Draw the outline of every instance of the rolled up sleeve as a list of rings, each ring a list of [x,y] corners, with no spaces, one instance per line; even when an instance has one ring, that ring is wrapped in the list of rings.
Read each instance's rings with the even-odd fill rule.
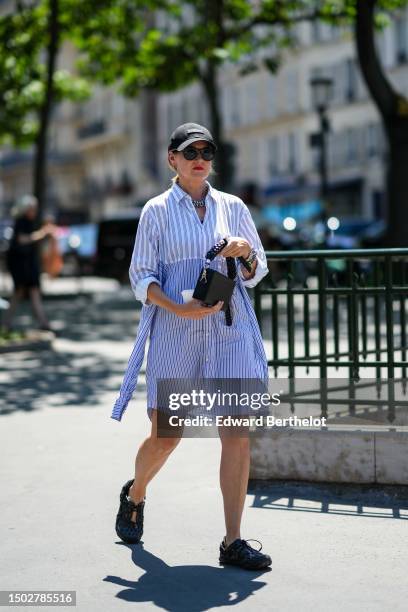
[[[263,247],[251,215],[246,205],[242,201],[242,210],[239,228],[239,236],[245,238],[251,246],[256,252],[258,261],[256,270],[254,276],[250,279],[245,279],[242,272],[242,266],[238,264],[238,273],[244,286],[248,288],[255,287],[268,273],[267,261]]]
[[[149,285],[153,282],[161,286],[159,278],[159,233],[153,209],[143,209],[139,222],[129,270],[129,276],[132,288],[135,295],[136,299],[141,301],[144,305],[151,305],[147,298],[147,292]]]

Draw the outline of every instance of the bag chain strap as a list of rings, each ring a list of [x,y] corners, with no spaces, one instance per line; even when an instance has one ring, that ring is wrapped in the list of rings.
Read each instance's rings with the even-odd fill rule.
[[[207,252],[203,272],[201,278],[202,282],[206,282],[206,270],[209,266],[211,262],[221,251],[228,243],[228,240],[225,238],[218,242]],[[234,280],[236,276],[236,267],[235,258],[231,257],[226,257],[226,261],[228,276],[228,278]],[[226,323],[228,326],[232,326],[232,315],[230,305],[228,305],[226,311],[225,310]]]

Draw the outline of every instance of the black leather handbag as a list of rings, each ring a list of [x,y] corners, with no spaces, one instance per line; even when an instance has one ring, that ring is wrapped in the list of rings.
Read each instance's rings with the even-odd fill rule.
[[[205,264],[201,271],[192,297],[209,306],[213,306],[221,299],[224,303],[222,309],[225,313],[227,326],[232,324],[232,317],[230,305],[231,297],[235,286],[236,270],[235,258],[230,257],[226,257],[228,276],[209,268],[211,262],[221,251],[227,245],[228,241],[225,237],[224,239],[214,245],[214,247],[207,252]],[[251,266],[243,258],[239,258],[247,269],[251,270]]]
[[[201,272],[193,294],[193,298],[197,299],[209,306],[214,306],[220,299],[224,302],[222,310],[226,311],[235,286],[235,282],[234,280],[215,270],[204,267]]]

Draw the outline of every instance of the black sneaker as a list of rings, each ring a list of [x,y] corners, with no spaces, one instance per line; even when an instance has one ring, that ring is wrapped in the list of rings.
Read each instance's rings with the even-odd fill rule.
[[[262,544],[256,540],[251,540],[258,542],[261,547],[258,551],[249,545],[247,540],[241,539],[236,539],[227,547],[224,539],[220,546],[220,551],[219,562],[223,565],[229,564],[238,566],[245,569],[252,570],[257,570],[266,568],[272,564],[272,560],[270,556],[260,552],[262,548]]]
[[[127,543],[138,543],[141,539],[143,532],[143,514],[145,502],[145,499],[137,504],[127,498],[130,488],[134,481],[133,479],[127,482],[122,488],[120,495],[120,505],[116,519],[115,529],[118,536],[121,540]],[[136,521],[132,521],[131,518],[134,511],[136,511]]]

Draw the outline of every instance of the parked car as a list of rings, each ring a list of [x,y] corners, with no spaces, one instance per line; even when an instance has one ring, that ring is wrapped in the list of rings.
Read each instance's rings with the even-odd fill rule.
[[[129,268],[137,229],[142,208],[136,208],[134,209],[115,213],[114,215],[107,217],[99,222],[96,254],[95,259],[95,271],[97,275],[114,278],[123,283],[129,282]]]
[[[81,224],[58,228],[58,241],[60,250],[63,257],[64,263],[62,274],[67,276],[76,275],[90,275],[95,273],[95,266],[98,226],[92,222],[87,224]]]

